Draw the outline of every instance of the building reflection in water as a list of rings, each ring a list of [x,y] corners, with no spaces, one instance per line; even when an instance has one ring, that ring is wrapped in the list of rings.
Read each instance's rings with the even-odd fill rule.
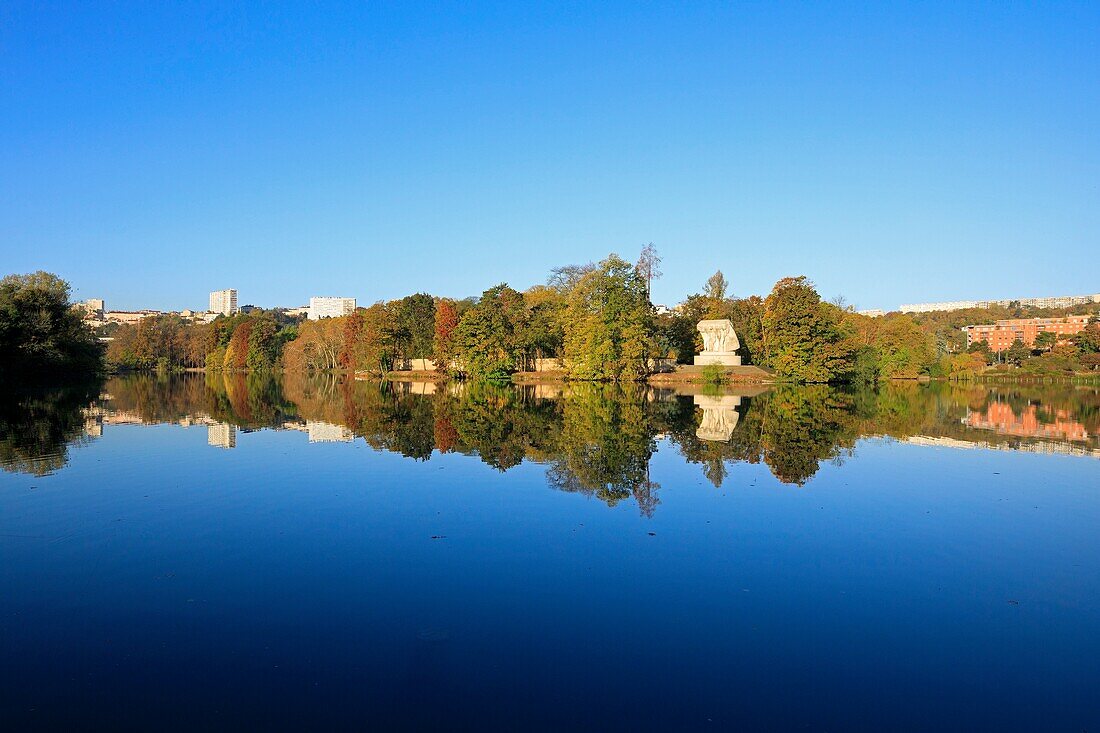
[[[1029,404],[1017,409],[1007,402],[996,401],[991,403],[983,410],[970,412],[965,419],[965,423],[970,429],[989,430],[1000,434],[1020,437],[1087,442],[1090,437],[1089,432],[1083,424],[1072,417],[1068,409],[1060,408],[1041,410],[1039,405]]]
[[[235,426],[225,423],[214,422],[208,425],[207,430],[208,435],[207,439],[208,445],[226,449],[231,449],[236,447],[236,430]]]
[[[319,421],[307,420],[305,425],[309,443],[340,442],[351,442],[354,438],[353,432],[347,427],[323,421]]]

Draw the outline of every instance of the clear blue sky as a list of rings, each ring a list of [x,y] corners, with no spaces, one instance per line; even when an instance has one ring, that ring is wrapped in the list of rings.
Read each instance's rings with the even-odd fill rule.
[[[304,4],[294,9],[224,3],[28,3],[0,2],[0,271],[52,270],[71,280],[77,297],[105,297],[112,308],[205,308],[208,290],[237,286],[243,304],[298,305],[317,294],[356,296],[362,303],[422,291],[461,298],[504,280],[521,289],[543,280],[554,265],[601,258],[612,250],[633,261],[644,242],[654,241],[665,261],[653,300],[674,304],[721,267],[736,294],[766,293],[782,275],[807,274],[827,298],[840,294],[861,307],[890,307],[910,301],[1100,292],[1100,3],[732,4],[686,3]]]

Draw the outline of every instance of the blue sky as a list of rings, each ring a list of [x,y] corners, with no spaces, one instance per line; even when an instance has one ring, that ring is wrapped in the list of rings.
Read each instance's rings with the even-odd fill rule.
[[[298,305],[313,295],[350,295],[365,303],[421,291],[461,298],[505,280],[519,289],[543,281],[551,267],[618,253],[631,260],[652,240],[665,260],[654,301],[676,303],[720,267],[737,295],[764,293],[783,275],[808,274],[827,298],[840,294],[861,307],[889,307],[912,301],[1100,292],[1100,3],[743,4],[739,3],[348,3],[286,7],[217,3],[0,3],[0,271],[52,270],[71,280],[77,297],[105,297],[112,308],[205,307],[208,290],[237,286],[243,304]]]

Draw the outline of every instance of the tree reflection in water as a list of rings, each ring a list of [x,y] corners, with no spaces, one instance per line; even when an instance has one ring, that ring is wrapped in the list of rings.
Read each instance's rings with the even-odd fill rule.
[[[885,384],[877,389],[845,390],[823,386],[759,388],[695,395],[645,387],[592,384],[519,386],[470,383],[384,383],[354,380],[342,375],[292,375],[211,373],[164,377],[136,375],[112,378],[104,385],[76,386],[0,399],[0,464],[5,470],[41,474],[63,467],[67,448],[113,423],[197,422],[211,426],[211,445],[235,446],[234,431],[266,428],[308,430],[311,441],[361,438],[374,448],[425,461],[436,451],[474,456],[502,472],[526,460],[547,465],[547,480],[554,489],[593,496],[611,506],[632,497],[644,515],[651,515],[658,504],[659,485],[650,478],[650,459],[664,438],[718,488],[736,463],[765,464],[780,482],[802,486],[815,475],[823,461],[843,461],[860,437],[877,436],[944,445],[1075,452],[1100,457],[1100,391],[1069,386],[1041,388],[900,384]],[[724,411],[706,417],[707,408]]]
[[[90,381],[61,388],[36,390],[23,392],[5,391],[0,395],[0,465],[4,470],[42,476],[59,470],[67,463],[68,447],[90,439],[98,432],[93,425],[86,427],[87,411],[103,387],[101,381]]]

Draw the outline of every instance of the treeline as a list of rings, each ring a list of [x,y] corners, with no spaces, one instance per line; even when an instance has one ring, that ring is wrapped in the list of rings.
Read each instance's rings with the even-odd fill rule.
[[[595,381],[638,381],[652,373],[659,359],[688,365],[703,347],[696,326],[701,319],[730,318],[740,339],[743,363],[769,367],[782,379],[800,382],[833,382],[919,375],[930,361],[917,343],[928,339],[909,319],[887,321],[881,329],[864,317],[822,300],[811,282],[803,277],[781,279],[768,296],[739,298],[727,295],[728,284],[720,271],[707,281],[703,293],[691,295],[673,312],[657,314],[647,293],[653,265],[644,258],[633,266],[614,254],[599,263],[567,266],[554,270],[546,283],[519,293],[505,283],[486,290],[480,297],[457,301],[420,294],[362,309],[347,317],[304,323],[296,340],[288,344],[283,363],[290,370],[341,370],[376,373],[431,363],[434,369],[455,376],[476,379],[499,379],[534,368],[538,359],[555,359],[567,379]]]
[[[284,359],[288,369],[334,369],[378,373],[425,365],[421,360],[429,360],[433,369],[455,376],[481,380],[505,379],[515,372],[533,369],[538,359],[559,359],[568,378],[607,381],[635,381],[647,376],[655,358],[666,356],[644,282],[636,268],[613,254],[599,264],[558,268],[546,284],[520,292],[503,283],[488,289],[480,297],[457,301],[418,294],[388,303],[378,303],[346,317],[303,324],[298,340],[288,345]]]
[[[285,344],[297,337],[298,319],[289,317],[278,311],[255,311],[251,313],[218,318],[211,323],[196,323],[172,314],[152,316],[132,324],[126,324],[116,329],[107,349],[107,361],[114,369],[137,370],[192,368],[243,370],[269,370],[279,366]]]
[[[657,314],[648,292],[661,260],[649,245],[634,266],[613,254],[600,262],[556,268],[544,283],[521,292],[500,283],[477,297],[455,300],[420,293],[359,309],[345,317],[303,322],[280,311],[257,311],[198,324],[173,315],[154,316],[116,329],[106,351],[107,364],[116,370],[193,369],[248,371],[342,371],[378,374],[411,369],[428,369],[457,378],[498,381],[518,372],[557,367],[566,379],[623,382],[643,380],[665,362],[689,364],[703,346],[695,326],[700,320],[728,318],[739,336],[743,363],[768,368],[781,380],[804,383],[870,382],[927,377],[969,378],[994,365],[1018,366],[1037,374],[1069,374],[1100,367],[1100,324],[1094,319],[1086,331],[1061,344],[1053,334],[1042,334],[1033,347],[1018,343],[1004,353],[992,355],[982,343],[965,350],[959,326],[1008,316],[1033,317],[1034,309],[983,309],[945,314],[862,316],[840,302],[825,302],[806,277],[782,278],[767,296],[735,297],[720,270],[673,311]],[[47,375],[64,371],[92,372],[102,367],[104,350],[70,306],[68,284],[46,272],[0,280],[0,375]],[[1061,315],[1066,311],[1042,311],[1037,315]]]
[[[651,246],[633,266],[613,253],[601,262],[560,267],[552,271],[546,282],[521,292],[503,283],[490,288],[477,297],[455,300],[419,293],[362,308],[345,317],[298,322],[273,311],[219,319],[210,324],[189,324],[173,316],[162,316],[118,329],[107,353],[112,366],[135,369],[182,367],[241,370],[342,371],[383,375],[392,371],[431,370],[457,378],[498,380],[543,366],[574,380],[627,382],[645,379],[662,361],[689,364],[703,346],[695,326],[703,319],[730,319],[738,335],[743,363],[769,368],[781,380],[806,383],[869,382],[927,377],[966,377],[982,371],[994,358],[979,347],[967,352],[959,340],[957,322],[1019,314],[1019,310],[954,316],[891,314],[878,318],[863,316],[841,303],[825,302],[805,276],[781,279],[767,296],[738,297],[728,294],[729,284],[719,270],[672,312],[657,313],[650,301],[649,288],[660,260]],[[1025,357],[1044,355],[1044,365],[1071,371],[1087,368],[1100,340],[1086,334],[1068,346],[1042,343]]]

